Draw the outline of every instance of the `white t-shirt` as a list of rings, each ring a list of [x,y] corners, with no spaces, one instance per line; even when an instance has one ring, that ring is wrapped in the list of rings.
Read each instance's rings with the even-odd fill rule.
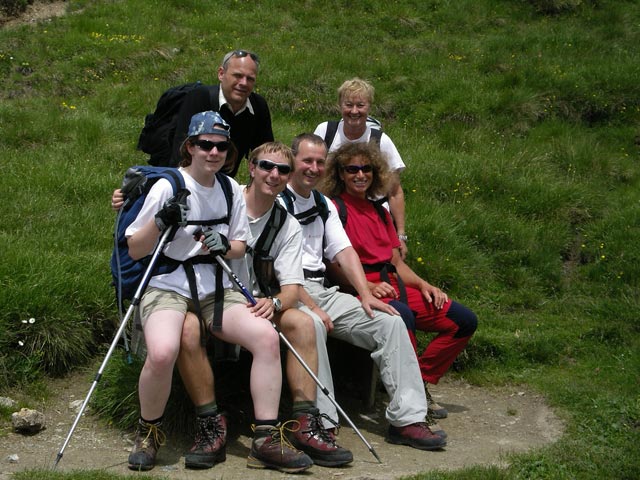
[[[302,233],[302,265],[303,269],[314,271],[325,271],[323,257],[333,262],[338,253],[351,245],[342,225],[336,208],[332,201],[325,196],[325,200],[329,210],[329,215],[324,225],[322,219],[318,214],[315,220],[306,225],[301,225]],[[295,214],[307,211],[315,206],[314,194],[307,198],[300,196],[288,186],[287,187],[294,197],[293,205]],[[285,207],[284,201],[280,200]]]
[[[287,213],[287,218],[275,237],[268,254],[274,258],[274,273],[280,285],[304,284],[304,279],[301,260],[302,236],[302,230],[296,219]],[[253,270],[253,257],[250,253],[243,258],[230,261],[231,267],[247,288],[257,297],[264,296],[264,292],[261,292]],[[250,237],[247,242],[248,247],[254,248],[267,223],[273,208],[272,206],[264,215],[256,219],[249,217]]]
[[[249,234],[249,227],[246,212],[246,207],[242,191],[235,180],[229,178],[233,195],[232,209],[229,224],[222,223],[218,225],[201,227],[196,225],[178,229],[173,240],[167,244],[163,251],[166,256],[178,260],[182,260],[199,255],[208,255],[207,251],[202,249],[202,242],[194,240],[193,235],[197,229],[207,230],[214,229],[223,234],[230,240],[246,241]],[[213,187],[205,187],[196,182],[184,169],[179,168],[184,177],[185,187],[192,193],[187,198],[187,204],[190,208],[187,216],[187,220],[212,220],[224,217],[227,213],[227,203],[220,182],[216,181]],[[125,237],[130,237],[151,220],[169,198],[173,197],[173,190],[168,180],[162,179],[155,183],[149,192],[139,214],[126,230]],[[174,291],[186,297],[191,298],[188,282],[183,266],[179,266],[175,271],[167,274],[157,275],[151,278],[149,285],[161,289]],[[199,298],[215,292],[215,264],[196,264],[194,268]],[[233,288],[226,274],[223,282],[224,288]]]
[[[401,173],[406,167],[396,147],[388,135],[383,132],[380,141],[380,149],[388,163],[390,171],[394,172]],[[372,128],[368,125],[362,136],[357,139],[351,140],[346,137],[344,133],[344,122],[340,119],[336,134],[330,147],[328,152],[333,152],[345,144],[352,143],[368,142],[370,138]],[[323,122],[316,127],[314,133],[324,139],[326,134],[328,122]]]

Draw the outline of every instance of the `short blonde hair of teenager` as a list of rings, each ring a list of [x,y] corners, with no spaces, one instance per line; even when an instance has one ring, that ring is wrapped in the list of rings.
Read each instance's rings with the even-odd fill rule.
[[[252,150],[249,157],[248,164],[249,168],[253,165],[257,164],[257,162],[263,154],[277,154],[281,155],[291,168],[291,174],[295,169],[295,161],[293,153],[290,147],[278,141],[274,141],[265,143]],[[251,187],[254,178],[251,175],[247,183],[247,188]]]

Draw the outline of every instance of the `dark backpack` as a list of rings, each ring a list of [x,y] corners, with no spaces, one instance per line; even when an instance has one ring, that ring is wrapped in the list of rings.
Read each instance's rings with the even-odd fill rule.
[[[339,217],[343,227],[347,226],[346,225],[348,216],[346,206],[342,198],[338,196],[332,198],[332,199],[336,205]],[[383,204],[387,201],[386,197],[376,200],[369,200],[373,205],[382,221],[386,224],[388,223],[387,221],[386,210]]]
[[[274,260],[270,253],[271,248],[275,239],[285,222],[288,214],[286,209],[276,201],[272,210],[270,216],[253,249],[246,249],[253,255],[253,269],[261,291],[267,296],[273,296],[280,292],[280,286],[275,275],[273,267]]]
[[[185,188],[184,178],[178,169],[169,167],[155,167],[143,165],[132,167],[127,170],[123,181],[122,190],[125,201],[116,218],[114,237],[114,247],[111,258],[111,268],[113,283],[116,290],[116,297],[120,309],[126,299],[131,301],[147,268],[151,255],[137,261],[131,258],[128,253],[128,244],[125,235],[125,231],[138,215],[151,188],[159,179],[166,179],[171,183],[174,195]],[[229,222],[233,195],[229,178],[221,173],[217,173],[216,178],[220,183],[225,195],[227,203],[227,215],[223,218],[212,220],[197,220],[188,222],[189,225],[212,225]],[[177,268],[180,263],[161,256],[151,275],[169,273]]]
[[[295,199],[294,195],[286,188],[280,195],[284,202],[287,211],[295,217],[301,225],[306,225],[314,221],[317,216],[320,216],[323,222],[326,223],[329,213],[329,209],[327,205],[325,197],[321,193],[314,189],[313,192],[315,206],[303,212],[296,214],[294,212],[294,207],[293,203]]]
[[[382,134],[382,127],[381,122],[374,118],[369,116],[367,119],[367,126],[371,127],[370,137],[369,141],[376,141],[379,147]],[[338,129],[339,121],[332,120],[327,122],[327,128],[325,134],[324,141],[328,151],[329,150],[335,138]]]
[[[173,86],[166,90],[158,100],[155,111],[146,115],[144,125],[138,140],[137,149],[150,155],[148,163],[155,166],[169,166],[172,155],[173,140],[175,135],[178,114],[184,98],[187,94],[203,85],[200,81]]]

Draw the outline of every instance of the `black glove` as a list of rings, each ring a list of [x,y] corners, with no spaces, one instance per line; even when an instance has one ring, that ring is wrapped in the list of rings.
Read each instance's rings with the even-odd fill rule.
[[[230,244],[227,238],[222,234],[214,230],[210,230],[204,233],[204,243],[208,248],[210,253],[214,255],[223,255],[227,253],[230,248]]]
[[[170,227],[175,226],[183,227],[187,225],[187,213],[190,208],[186,203],[186,199],[189,194],[190,193],[186,190],[180,192],[166,201],[162,209],[157,212],[155,216],[155,222],[161,232]]]

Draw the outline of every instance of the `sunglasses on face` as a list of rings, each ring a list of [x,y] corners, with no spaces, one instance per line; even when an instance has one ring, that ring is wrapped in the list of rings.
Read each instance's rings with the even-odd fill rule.
[[[342,167],[342,168],[346,173],[351,174],[356,174],[361,171],[364,173],[368,173],[372,172],[372,166],[368,164],[366,165],[361,165],[363,166],[355,165],[347,165]]]
[[[205,140],[194,140],[192,143],[196,146],[202,150],[206,152],[210,152],[214,147],[217,148],[218,152],[223,152],[227,151],[230,147],[230,141],[224,141],[216,142]]]
[[[235,57],[238,58],[243,58],[248,56],[259,66],[260,61],[258,56],[254,53],[248,51],[242,50],[234,50],[234,51],[227,53],[223,59],[222,66],[225,67],[230,59]]]
[[[269,160],[261,160],[253,161],[259,168],[265,171],[272,171],[274,167],[277,168],[279,174],[284,175],[291,173],[291,166],[287,164],[281,164],[275,163]]]

